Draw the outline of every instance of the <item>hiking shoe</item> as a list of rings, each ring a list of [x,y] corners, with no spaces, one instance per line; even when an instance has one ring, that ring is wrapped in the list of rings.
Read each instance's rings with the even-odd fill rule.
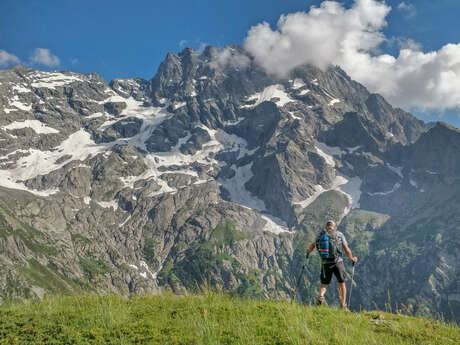
[[[325,299],[324,296],[319,296],[317,300],[317,305],[323,305],[325,303]]]

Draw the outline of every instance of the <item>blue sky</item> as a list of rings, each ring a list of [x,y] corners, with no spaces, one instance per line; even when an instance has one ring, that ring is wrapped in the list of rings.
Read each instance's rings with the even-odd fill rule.
[[[313,5],[319,6],[322,1],[278,0],[224,1],[208,0],[128,1],[72,1],[68,0],[46,1],[1,0],[0,5],[0,49],[16,57],[22,63],[36,68],[49,69],[43,62],[52,65],[51,69],[63,69],[86,73],[95,71],[108,81],[114,78],[132,77],[151,78],[168,51],[178,52],[185,46],[199,48],[206,44],[221,46],[229,44],[242,44],[251,27],[266,20],[274,30],[280,15],[307,10]],[[447,44],[460,42],[460,29],[456,19],[460,13],[460,1],[448,0],[431,0],[405,1],[396,0],[385,2],[393,8],[386,18],[388,25],[382,29],[390,43],[383,44],[379,49],[397,56],[399,48],[392,38],[410,38],[421,46],[423,51],[437,50]],[[442,118],[460,128],[460,123],[457,110],[448,110]],[[438,119],[440,111],[435,109],[423,114],[422,118],[429,121]],[[37,58],[37,48],[47,49],[51,55]],[[354,1],[340,1],[348,8]],[[3,64],[2,68],[11,67]]]

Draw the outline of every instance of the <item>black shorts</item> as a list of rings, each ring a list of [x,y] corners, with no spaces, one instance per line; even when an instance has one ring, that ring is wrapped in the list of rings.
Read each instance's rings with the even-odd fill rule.
[[[325,262],[322,263],[321,276],[321,283],[327,285],[330,283],[333,273],[336,277],[338,282],[341,283],[345,282],[346,278],[346,273],[344,264],[343,260],[341,261],[336,263],[336,262],[329,263]]]

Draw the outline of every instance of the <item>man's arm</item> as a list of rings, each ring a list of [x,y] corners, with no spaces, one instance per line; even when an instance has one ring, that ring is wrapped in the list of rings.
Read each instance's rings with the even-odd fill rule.
[[[316,246],[316,242],[315,241],[311,243],[309,247],[308,247],[306,251],[307,255],[307,256],[314,250]]]
[[[352,251],[351,250],[348,246],[344,244],[343,247],[346,254],[350,259],[351,260],[355,263],[358,261],[357,257],[353,257]]]

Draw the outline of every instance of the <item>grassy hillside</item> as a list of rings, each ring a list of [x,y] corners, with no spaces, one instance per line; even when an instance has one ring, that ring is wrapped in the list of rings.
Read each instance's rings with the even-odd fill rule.
[[[101,297],[92,296],[56,298],[35,303],[0,307],[0,344],[185,344],[310,344],[314,345],[331,344],[369,345],[374,344],[436,344],[449,345],[460,344],[460,328],[430,320],[378,312],[348,313],[334,308],[302,306],[286,302],[237,299],[217,294],[182,297],[168,294],[158,296],[138,297],[128,300],[113,296]]]

